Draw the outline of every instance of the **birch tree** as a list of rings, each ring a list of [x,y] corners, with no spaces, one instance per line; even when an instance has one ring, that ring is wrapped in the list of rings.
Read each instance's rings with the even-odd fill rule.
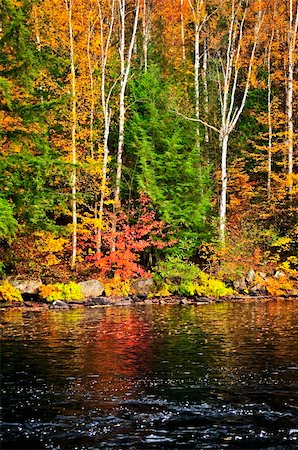
[[[244,3],[240,0],[233,0],[231,4],[230,15],[225,19],[229,22],[227,42],[223,52],[220,48],[217,52],[220,63],[220,67],[218,71],[218,81],[221,123],[219,130],[219,135],[221,154],[221,189],[219,219],[220,225],[219,235],[221,243],[225,243],[226,225],[227,187],[227,166],[228,144],[231,133],[235,128],[240,118],[244,108],[250,86],[250,82],[260,29],[263,17],[263,13],[258,11],[253,33],[251,46],[251,51],[248,57],[248,64],[245,75],[240,76],[240,69],[243,68],[243,60],[241,61],[246,45],[244,38],[250,30],[246,30],[247,18],[249,10],[249,6],[248,1]],[[241,85],[244,79],[244,90],[240,99]]]
[[[288,148],[288,185],[290,196],[292,195],[293,185],[293,160],[294,138],[293,113],[293,102],[294,80],[295,51],[297,34],[298,20],[298,3],[294,0],[289,0],[288,5],[288,26],[287,31],[288,53],[287,81],[286,88],[286,102],[287,128],[288,140],[287,144]]]
[[[119,107],[119,133],[118,140],[117,163],[116,179],[115,200],[115,208],[119,207],[120,199],[120,189],[122,174],[122,163],[124,143],[125,123],[125,96],[128,79],[130,71],[132,56],[135,43],[137,29],[139,16],[140,0],[137,0],[134,13],[133,30],[129,41],[128,50],[126,44],[128,39],[127,34],[127,30],[128,26],[127,21],[127,17],[126,0],[118,0],[119,4],[120,34],[119,50],[120,58],[120,84]]]
[[[109,152],[108,140],[109,140],[111,114],[110,105],[110,99],[115,83],[109,88],[106,81],[108,61],[110,52],[112,34],[115,20],[115,1],[113,0],[109,3],[108,11],[104,15],[102,6],[100,0],[98,0],[98,7],[100,22],[100,40],[101,62],[101,105],[104,121],[103,152],[102,179],[98,215],[100,224],[97,228],[96,239],[96,251],[99,259],[101,255],[102,237],[102,225],[104,209],[104,204],[106,196],[108,160]]]
[[[71,141],[72,167],[71,183],[72,195],[72,245],[71,268],[74,269],[76,264],[77,252],[77,177],[76,166],[77,162],[76,141],[77,117],[76,83],[75,65],[74,48],[74,42],[72,18],[73,10],[73,0],[65,0],[65,4],[68,15],[69,39],[69,49],[71,76],[71,99],[72,103],[71,126]]]
[[[194,0],[196,1],[189,0],[189,2],[192,13],[194,24],[194,80],[195,102],[195,116],[197,120],[200,118],[200,85],[199,81],[200,61],[200,34],[203,26],[207,18],[205,6],[205,0]],[[196,130],[196,145],[199,152],[200,142],[200,128],[198,123]]]
[[[142,44],[143,50],[144,68],[144,72],[147,72],[148,68],[148,47],[150,38],[151,16],[151,6],[149,1],[147,0],[143,0],[142,9],[142,34],[143,40]]]
[[[270,40],[268,47],[267,68],[268,73],[267,84],[267,91],[268,125],[268,167],[267,190],[267,197],[270,201],[271,193],[271,188],[272,166],[272,139],[273,135],[272,118],[272,88],[271,65],[271,56],[272,44],[274,36],[274,32],[272,32]]]

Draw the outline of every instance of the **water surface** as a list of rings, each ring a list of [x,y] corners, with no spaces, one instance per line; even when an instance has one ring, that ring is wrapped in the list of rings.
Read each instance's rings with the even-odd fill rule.
[[[2,449],[55,449],[59,450],[124,449],[136,450],[149,449],[298,449],[298,301],[267,301],[256,303],[230,303],[195,306],[146,306],[35,312],[16,310],[2,312],[1,374],[2,378]]]

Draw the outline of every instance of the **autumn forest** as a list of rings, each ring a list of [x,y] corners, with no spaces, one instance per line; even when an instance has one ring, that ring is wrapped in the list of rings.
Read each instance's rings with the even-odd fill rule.
[[[255,292],[278,296],[298,292],[298,176],[297,172],[298,84],[298,0],[44,0],[0,0],[0,275],[3,281],[0,296],[10,289],[7,279],[14,276],[40,278],[44,286],[44,297],[54,296],[58,286],[72,284],[75,293],[77,282],[94,278],[106,285],[106,295],[129,295],[134,279],[154,279],[154,295],[187,295],[227,296],[234,292],[251,293],[253,280]]]

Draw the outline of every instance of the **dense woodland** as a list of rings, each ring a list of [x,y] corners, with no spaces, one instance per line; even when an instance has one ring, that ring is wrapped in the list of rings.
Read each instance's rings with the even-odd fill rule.
[[[211,280],[225,283],[226,289],[252,269],[264,280],[270,293],[279,293],[293,287],[298,269],[298,229],[297,212],[298,186],[297,161],[298,93],[298,53],[297,48],[298,0],[90,0],[1,0],[0,37],[0,271],[3,279],[14,274],[31,277],[40,277],[45,284],[96,278],[108,284],[114,293],[127,293],[132,279],[153,276],[161,292],[200,293],[195,281],[199,279],[211,288]],[[273,274],[282,274],[283,284]]]

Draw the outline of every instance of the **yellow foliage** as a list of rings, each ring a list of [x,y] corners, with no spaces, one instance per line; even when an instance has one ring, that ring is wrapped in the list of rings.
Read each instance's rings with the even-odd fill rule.
[[[151,293],[148,294],[148,298],[157,297],[167,297],[172,295],[170,291],[170,286],[164,283],[160,288],[158,291]]]
[[[9,283],[10,282],[5,281],[4,283],[0,285],[0,301],[3,302],[23,302],[23,300],[20,291]]]
[[[61,292],[60,288],[56,285],[42,285],[40,289],[39,294],[43,299],[46,299],[59,296],[60,291]],[[61,297],[62,299],[62,296]]]
[[[57,237],[50,232],[39,232],[35,234],[37,238],[36,243],[36,247],[38,251],[44,256],[44,261],[46,265],[51,266],[61,263],[60,262],[59,256],[62,257],[66,246],[68,242],[66,238]]]
[[[126,280],[122,281],[121,282],[120,277],[116,276],[114,278],[104,283],[106,296],[127,296],[130,292],[131,288],[131,284],[130,280]]]
[[[71,282],[67,284],[57,283],[53,285],[42,285],[40,291],[40,296],[45,299],[49,301],[61,300],[65,301],[78,300],[83,300],[82,287],[74,282]]]
[[[291,242],[291,238],[289,237],[283,236],[285,237],[280,237],[272,243],[272,246],[275,247],[281,247],[285,248],[285,246]]]
[[[264,279],[262,284],[266,287],[266,288],[269,294],[273,296],[273,297],[277,297],[286,294],[287,291],[291,291],[294,287],[294,283],[286,276],[285,276],[278,279],[273,277],[267,278],[265,281]]]

